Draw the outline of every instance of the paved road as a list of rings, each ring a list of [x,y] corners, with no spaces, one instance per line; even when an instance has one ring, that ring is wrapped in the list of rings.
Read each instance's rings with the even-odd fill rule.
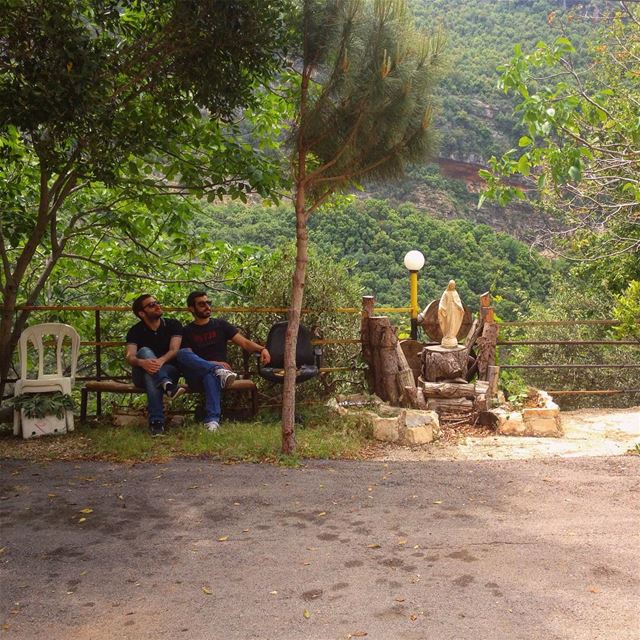
[[[262,465],[227,465],[201,460],[179,460],[164,464],[128,466],[92,462],[36,464],[17,461],[0,461],[0,637],[30,640],[176,639],[279,640],[368,638],[388,640],[501,639],[639,640],[640,631],[640,457],[480,462],[314,462],[299,470]]]

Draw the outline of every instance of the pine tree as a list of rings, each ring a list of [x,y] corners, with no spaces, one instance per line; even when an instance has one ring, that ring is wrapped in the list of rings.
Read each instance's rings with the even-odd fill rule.
[[[297,249],[285,349],[285,368],[282,423],[283,453],[292,453],[296,446],[294,427],[296,344],[304,293],[308,240],[307,223],[310,215],[334,194],[355,186],[363,177],[380,180],[401,177],[406,163],[426,159],[433,147],[434,138],[431,126],[433,107],[432,90],[439,73],[443,42],[439,34],[429,36],[417,30],[405,0],[304,0],[301,15],[301,58],[295,65],[300,74],[296,121],[291,138]]]

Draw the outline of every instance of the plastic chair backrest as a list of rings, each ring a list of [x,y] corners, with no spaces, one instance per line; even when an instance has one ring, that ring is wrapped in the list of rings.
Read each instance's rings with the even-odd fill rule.
[[[26,328],[21,334],[18,344],[20,363],[20,379],[27,379],[28,371],[27,351],[29,342],[33,343],[38,355],[38,373],[37,378],[57,377],[69,377],[73,383],[75,379],[80,343],[80,336],[72,326],[61,323],[43,323]],[[45,373],[44,343],[43,336],[54,336],[56,340],[56,372]],[[70,376],[65,376],[63,361],[64,342],[66,337],[70,338],[71,345],[70,362]]]
[[[266,345],[271,357],[270,368],[284,368],[284,353],[285,337],[288,321],[280,321],[272,326],[268,335]],[[315,364],[315,358],[310,331],[302,325],[299,326],[296,354],[296,367]]]

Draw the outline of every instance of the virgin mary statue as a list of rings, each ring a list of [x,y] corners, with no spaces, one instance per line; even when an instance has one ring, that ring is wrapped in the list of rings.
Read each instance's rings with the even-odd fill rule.
[[[464,313],[464,308],[456,288],[455,280],[450,280],[446,289],[440,298],[438,309],[438,322],[443,335],[441,342],[441,346],[447,348],[454,348],[458,345],[457,336],[463,321]]]

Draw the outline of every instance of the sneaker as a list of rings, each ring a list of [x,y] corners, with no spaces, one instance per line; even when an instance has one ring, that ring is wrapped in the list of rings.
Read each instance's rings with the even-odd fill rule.
[[[214,420],[209,422],[208,422],[204,425],[206,429],[210,432],[216,432],[218,431],[220,426],[218,422]]]
[[[223,389],[230,388],[238,377],[238,376],[235,372],[225,369],[220,369],[216,370],[216,374],[220,380],[222,390]]]
[[[171,400],[178,398],[186,392],[186,390],[183,386],[179,386],[171,381],[164,384],[164,392],[168,397]]]
[[[158,437],[164,435],[164,424],[159,421],[151,421],[149,427],[150,433],[152,437]]]

